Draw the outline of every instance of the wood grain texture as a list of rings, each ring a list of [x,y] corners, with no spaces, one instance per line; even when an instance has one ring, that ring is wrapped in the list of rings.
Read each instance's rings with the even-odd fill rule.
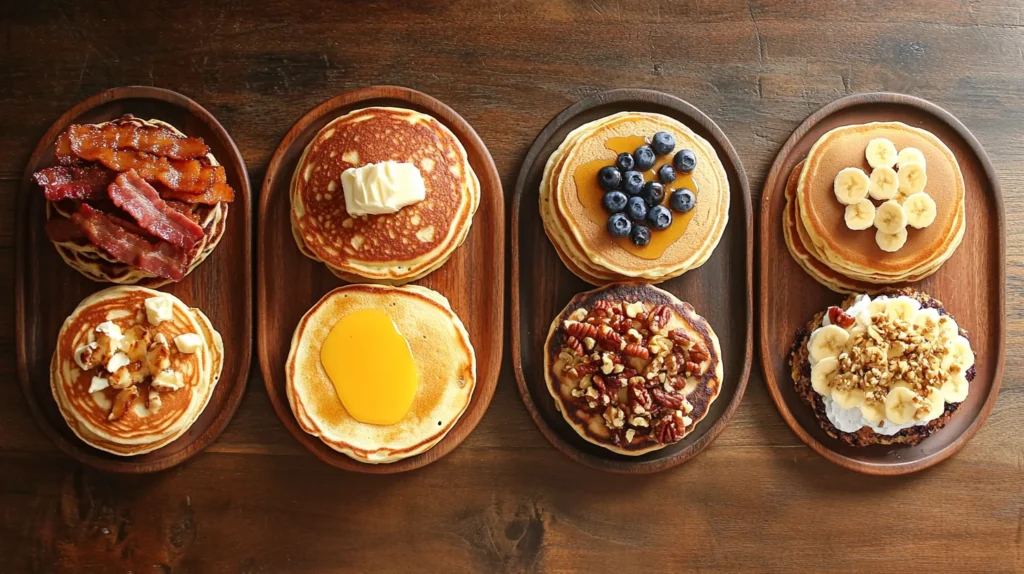
[[[146,86],[135,86],[106,90],[72,107],[54,122],[38,144],[25,169],[19,194],[15,286],[18,379],[28,405],[40,428],[65,453],[96,468],[115,472],[142,473],[164,470],[189,458],[213,442],[226,426],[239,405],[248,375],[252,341],[251,246],[250,190],[247,170],[237,147],[217,120],[197,103],[175,92]],[[50,388],[49,366],[60,327],[82,299],[113,284],[92,282],[62,261],[45,234],[45,201],[40,190],[30,179],[35,171],[54,164],[54,141],[71,123],[98,123],[115,119],[127,113],[146,119],[158,119],[173,125],[187,135],[202,137],[226,171],[228,182],[236,191],[236,198],[229,208],[225,232],[212,254],[180,282],[159,289],[173,294],[190,306],[202,309],[223,338],[225,357],[220,379],[202,414],[182,436],[158,450],[132,457],[121,457],[92,448],[74,435],[59,411]]]
[[[292,435],[318,458],[341,469],[370,473],[396,473],[421,467],[443,457],[469,436],[488,408],[496,386],[503,348],[504,290],[504,244],[492,239],[504,235],[504,208],[501,182],[490,153],[471,126],[451,108],[424,93],[396,86],[374,86],[347,92],[325,101],[303,116],[286,135],[272,158],[265,177],[260,201],[257,330],[260,363],[268,394],[279,418]],[[401,107],[429,114],[450,129],[460,141],[480,182],[480,205],[473,219],[468,237],[441,268],[412,284],[428,287],[444,295],[466,327],[476,354],[477,380],[470,403],[455,426],[435,446],[422,454],[386,464],[365,464],[336,451],[301,429],[295,419],[286,392],[285,365],[295,329],[302,317],[327,292],[346,283],[333,275],[326,266],[303,255],[298,248],[291,228],[289,189],[299,158],[318,132],[329,122],[353,110],[374,106]]]
[[[471,436],[442,460],[413,472],[384,477],[342,472],[312,457],[279,422],[255,367],[239,410],[217,442],[183,465],[151,476],[116,476],[85,468],[59,451],[34,423],[16,381],[13,304],[0,307],[0,379],[0,449],[0,572],[410,572],[627,572],[659,567],[676,572],[966,571],[1017,572],[1024,570],[1024,359],[1024,230],[1024,59],[1024,4],[1019,0],[906,0],[899,2],[846,2],[839,0],[593,0],[417,1],[254,0],[238,5],[197,0],[112,3],[42,0],[0,4],[0,214],[0,298],[13,301],[14,209],[20,178],[33,147],[57,116],[87,96],[110,87],[142,83],[169,87],[201,103],[220,120],[242,150],[253,183],[261,181],[278,143],[304,112],[344,91],[374,84],[401,84],[430,94],[454,108],[476,129],[494,158],[509,204],[525,154],[546,123],[569,105],[603,90],[648,87],[683,98],[714,118],[742,158],[756,207],[771,163],[792,131],[816,109],[850,92],[897,91],[926,98],[955,114],[984,145],[1003,187],[1007,227],[1006,358],[1002,388],[988,420],[960,453],[939,465],[906,477],[867,477],[839,467],[813,452],[785,423],[766,390],[757,353],[744,401],[715,443],[687,464],[645,477],[601,473],[572,461],[548,443],[527,412],[517,391],[510,351],[506,351],[492,405]],[[920,529],[898,530],[878,526],[905,520],[910,508]]]
[[[855,471],[881,475],[907,474],[935,465],[958,452],[981,427],[995,403],[1002,380],[1005,355],[1005,217],[1000,186],[987,154],[970,131],[948,112],[920,98],[890,93],[848,95],[811,114],[792,134],[776,158],[765,182],[760,215],[760,340],[762,364],[768,390],[786,422],[803,441],[827,459]],[[879,445],[865,448],[849,447],[830,437],[819,426],[811,410],[796,393],[788,361],[788,351],[792,348],[797,332],[818,312],[847,298],[821,285],[803,271],[788,250],[783,235],[786,181],[820,136],[836,127],[876,121],[900,121],[935,134],[954,152],[964,177],[967,219],[965,237],[954,255],[945,263],[953,272],[943,270],[912,286],[940,300],[962,328],[966,329],[977,357],[976,372],[968,398],[945,427],[914,447],[902,448]]]
[[[598,469],[631,474],[662,471],[687,461],[707,447],[722,432],[744,396],[753,358],[753,228],[749,187],[743,167],[728,139],[711,119],[690,104],[671,95],[650,90],[622,89],[602,92],[574,104],[556,116],[539,134],[523,163],[513,196],[511,248],[512,329],[512,355],[518,388],[528,412],[550,443],[574,460]],[[574,295],[593,289],[563,265],[544,230],[539,214],[538,191],[549,156],[561,145],[568,133],[584,124],[623,111],[661,113],[682,122],[711,143],[726,171],[730,188],[729,222],[715,252],[702,267],[657,285],[692,305],[711,325],[720,339],[725,376],[720,393],[707,416],[690,434],[677,443],[642,456],[619,455],[585,441],[567,424],[550,396],[544,374],[544,346],[551,323]]]

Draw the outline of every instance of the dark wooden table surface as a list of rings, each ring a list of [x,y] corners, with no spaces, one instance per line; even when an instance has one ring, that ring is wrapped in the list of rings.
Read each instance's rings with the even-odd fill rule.
[[[287,433],[272,411],[254,361],[247,395],[233,421],[213,447],[177,468],[151,476],[115,476],[86,469],[57,452],[36,427],[16,384],[13,321],[13,216],[0,217],[0,290],[8,301],[0,320],[0,572],[51,571],[104,572],[547,571],[853,571],[1024,571],[1024,172],[1024,3],[1019,1],[919,0],[903,2],[740,1],[626,2],[543,0],[347,3],[323,1],[250,0],[240,7],[216,2],[83,2],[41,0],[0,3],[0,211],[12,214],[21,171],[38,139],[64,110],[97,91],[120,85],[156,85],[180,91],[207,107],[235,137],[257,189],[272,152],[292,123],[314,105],[342,91],[371,84],[404,84],[445,100],[475,127],[494,155],[509,200],[521,161],[534,137],[557,112],[586,95],[614,87],[648,87],[672,93],[698,106],[723,128],[744,161],[757,208],[766,171],[787,136],[810,112],[844,94],[888,89],[918,95],[945,107],[970,127],[990,155],[1003,185],[1007,224],[1007,359],[1001,395],[985,427],[960,454],[932,469],[904,478],[858,476],[824,460],[795,438],[768,398],[758,361],[738,415],[711,448],[682,467],[651,476],[612,476],[575,464],[549,445],[532,423],[517,394],[508,349],[494,402],[475,433],[448,457],[419,471],[393,476],[350,475],[319,462]]]

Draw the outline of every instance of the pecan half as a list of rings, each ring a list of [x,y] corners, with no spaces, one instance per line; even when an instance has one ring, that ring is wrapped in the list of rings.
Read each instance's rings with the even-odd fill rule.
[[[635,414],[637,411],[637,406],[641,406],[644,411],[649,412],[653,407],[653,403],[650,395],[645,387],[640,382],[631,382],[628,387],[628,398],[631,409]]]
[[[835,306],[830,306],[827,311],[830,323],[846,329],[853,325],[855,321],[854,317],[846,313],[839,307]]]
[[[574,322],[569,322],[565,329],[567,334],[581,341],[585,338],[588,337],[594,338],[598,331],[597,326],[588,323]]]
[[[692,340],[688,333],[683,329],[675,329],[670,331],[668,336],[675,344],[680,345],[684,347],[689,347]]]
[[[662,406],[671,410],[677,410],[681,408],[682,404],[682,396],[675,394],[669,394],[658,388],[653,388],[650,393],[655,401]]]
[[[623,341],[622,336],[606,325],[599,330],[597,339],[607,350],[617,351],[622,348]]]
[[[700,342],[695,342],[688,352],[688,360],[695,362],[702,362],[710,358],[707,348]]]
[[[671,308],[666,305],[657,305],[652,309],[648,315],[648,326],[651,331],[656,332],[660,332],[668,323],[671,319]]]
[[[666,444],[675,442],[682,438],[684,430],[683,422],[679,416],[674,413],[661,418],[655,423],[655,435],[660,443]]]
[[[650,350],[636,343],[630,343],[625,346],[623,353],[627,356],[646,360],[650,358]]]
[[[687,361],[684,366],[684,370],[688,376],[693,375],[703,375],[701,364],[690,361]]]
[[[566,342],[566,346],[574,351],[577,356],[583,356],[585,352],[583,345],[577,338],[573,336],[569,336]]]

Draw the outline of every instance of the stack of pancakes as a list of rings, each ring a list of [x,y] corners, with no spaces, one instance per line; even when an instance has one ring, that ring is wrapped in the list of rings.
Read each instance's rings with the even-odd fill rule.
[[[52,241],[58,253],[67,264],[91,280],[126,285],[138,285],[155,288],[170,284],[173,280],[158,276],[132,265],[119,261],[85,237]],[[229,203],[222,201],[212,205],[194,203],[192,210],[196,223],[204,230],[204,236],[194,248],[195,254],[188,267],[186,274],[190,273],[210,255],[221,239],[226,228]],[[100,127],[112,124],[133,124],[141,126],[154,126],[164,128],[184,138],[185,134],[170,124],[156,119],[144,120],[131,116],[95,125]],[[70,219],[76,206],[71,203],[46,201],[46,221],[59,218]],[[209,153],[201,160],[204,165],[216,166],[220,165],[213,154]]]
[[[219,380],[223,358],[223,342],[203,312],[189,307],[172,295],[136,286],[120,286],[106,289],[83,300],[62,326],[51,362],[51,389],[60,411],[71,429],[80,439],[94,447],[121,456],[139,455],[162,447],[184,434],[203,412]],[[108,322],[116,324],[125,336],[117,349],[131,355],[139,340],[131,336],[132,327],[142,325],[153,338],[160,333],[170,349],[168,369],[180,375],[181,387],[175,390],[157,390],[150,375],[136,385],[138,393],[122,416],[113,415],[120,391],[111,386],[89,393],[95,384],[94,377],[114,377],[100,367],[83,370],[76,359],[76,351],[98,339],[97,327]],[[167,298],[172,304],[171,318],[153,326],[148,322],[144,301],[154,297]],[[184,353],[177,350],[174,341],[177,336],[197,334],[203,342],[195,352]],[[133,369],[139,365],[134,363],[127,368]],[[139,349],[144,357],[146,348]]]
[[[374,285],[349,285],[331,291],[307,312],[296,328],[286,366],[286,392],[294,415],[304,431],[319,438],[328,446],[356,460],[367,463],[389,463],[425,452],[438,443],[454,426],[469,405],[476,384],[476,365],[475,354],[465,327],[444,296],[421,286],[394,287]],[[419,381],[410,410],[399,422],[387,426],[357,421],[345,408],[321,360],[321,350],[330,332],[342,317],[363,309],[378,309],[386,313],[407,342],[419,375]]]
[[[466,239],[480,199],[480,185],[461,142],[448,128],[431,116],[408,109],[373,107],[351,112],[330,122],[314,138],[302,154],[292,179],[290,192],[292,230],[300,251],[312,259],[323,262],[338,277],[351,282],[367,281],[397,285],[421,278],[444,264],[455,249]],[[421,171],[426,187],[426,199],[390,214],[351,216],[346,209],[340,174],[347,169],[386,161],[411,162]]]
[[[572,131],[547,161],[539,191],[539,207],[545,230],[565,265],[584,281],[597,285],[609,282],[636,279],[651,282],[659,282],[682,274],[703,264],[709,257],[721,238],[728,219],[730,192],[728,179],[724,167],[710,143],[683,124],[664,115],[638,112],[621,112],[585,124]],[[578,167],[593,160],[607,159],[609,166],[614,163],[616,154],[604,146],[611,137],[649,136],[660,131],[668,132],[674,137],[679,149],[691,149],[697,157],[697,166],[692,175],[696,188],[697,200],[693,216],[683,234],[656,260],[642,258],[621,247],[608,233],[604,224],[592,221],[585,212],[579,197],[574,174]]]
[[[936,272],[961,243],[965,230],[965,185],[959,165],[951,150],[932,133],[897,122],[886,122],[838,127],[823,135],[810,150],[805,161],[797,165],[787,184],[784,228],[787,245],[796,260],[811,276],[832,290],[849,293],[876,292],[882,288],[896,283],[918,281]],[[926,162],[928,177],[925,190],[937,204],[936,221],[926,228],[913,230],[903,247],[897,252],[884,252],[875,242],[874,233],[850,230],[844,222],[844,206],[836,200],[833,188],[835,177],[843,168],[856,167],[871,173],[864,153],[868,142],[877,138],[892,140],[897,149],[912,147],[921,150]]]

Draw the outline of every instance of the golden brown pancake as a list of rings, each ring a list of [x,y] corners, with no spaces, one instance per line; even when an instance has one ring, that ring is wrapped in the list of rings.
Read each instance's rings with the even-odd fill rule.
[[[181,436],[202,413],[219,379],[223,358],[223,346],[220,336],[199,310],[190,308],[171,295],[135,286],[110,287],[85,299],[62,326],[51,363],[51,388],[59,408],[72,430],[84,441],[97,448],[123,456],[140,454],[154,450]],[[95,329],[108,321],[117,325],[124,336],[113,351],[125,352],[133,360],[125,369],[140,372],[139,381],[129,386],[138,390],[137,396],[121,417],[112,415],[120,390],[115,388],[117,375],[106,371],[102,359],[99,366],[85,369],[76,360],[76,351],[92,342],[100,346],[87,352],[102,353],[104,336]],[[172,303],[172,317],[154,326],[146,317],[145,301],[156,296]],[[154,376],[164,369],[180,375],[181,389],[161,389],[153,384]],[[203,343],[192,353],[183,352],[175,345],[175,337],[185,334],[197,334]],[[156,367],[149,355],[158,337],[162,337],[168,363],[163,367]],[[105,379],[111,386],[89,393],[95,376]],[[143,337],[133,327],[142,329]]]
[[[688,305],[665,291],[646,284],[616,283],[574,297],[553,322],[545,343],[545,377],[549,391],[563,417],[582,438],[619,454],[638,455],[660,449],[683,438],[705,417],[720,391],[724,375],[719,341],[709,324]]]
[[[823,135],[810,150],[800,177],[797,195],[798,212],[810,240],[818,249],[823,258],[837,268],[847,270],[847,275],[867,281],[884,282],[913,276],[918,278],[934,271],[958,246],[963,234],[965,185],[956,159],[946,145],[932,133],[897,122],[875,123],[839,127]],[[845,167],[858,167],[871,174],[865,156],[865,147],[874,138],[888,138],[899,149],[914,147],[921,150],[926,160],[927,184],[925,191],[934,199],[937,209],[936,221],[924,229],[909,229],[907,243],[896,253],[886,253],[877,246],[873,232],[848,230],[844,220],[844,206],[835,198],[833,187],[836,174]]]
[[[304,431],[319,438],[330,447],[364,463],[386,463],[417,455],[430,449],[452,429],[469,404],[476,382],[475,354],[464,325],[442,295],[421,286],[392,287],[377,285],[349,285],[331,291],[309,310],[297,326],[286,365],[287,395],[294,414]],[[379,425],[360,422],[347,412],[321,362],[320,353],[326,337],[341,318],[356,311],[369,308],[380,309],[388,315],[408,343],[419,373],[419,384],[409,412],[397,424]]]
[[[479,183],[462,145],[452,132],[434,118],[412,110],[376,107],[357,110],[336,119],[323,128],[309,144],[298,163],[291,186],[292,220],[300,250],[327,264],[337,274],[361,277],[370,281],[403,282],[417,278],[442,264],[466,236],[479,201]],[[391,214],[350,216],[346,209],[340,177],[346,169],[386,161],[412,162],[421,171],[426,187],[426,199]]]

